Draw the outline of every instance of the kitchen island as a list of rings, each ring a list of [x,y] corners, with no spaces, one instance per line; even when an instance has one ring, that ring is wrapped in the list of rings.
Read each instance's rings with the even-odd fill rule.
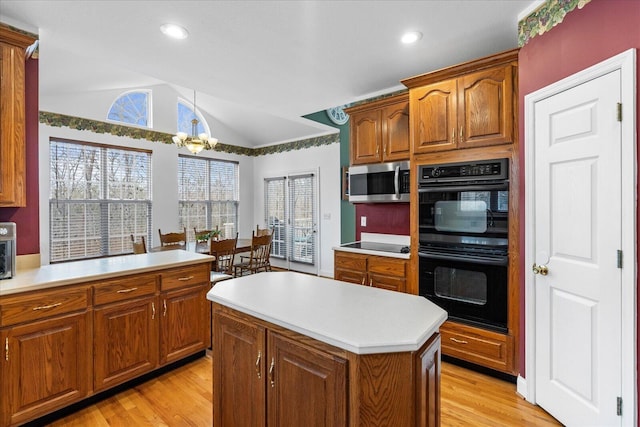
[[[252,425],[266,421],[268,425],[376,426],[439,426],[440,325],[446,320],[446,312],[423,297],[352,284],[293,272],[269,272],[220,282],[208,292],[207,298],[213,302],[213,340],[214,426]]]

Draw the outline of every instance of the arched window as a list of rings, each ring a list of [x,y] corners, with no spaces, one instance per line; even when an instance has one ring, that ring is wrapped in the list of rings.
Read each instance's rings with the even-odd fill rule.
[[[199,121],[196,134],[205,133],[210,136],[209,127],[205,119],[198,111],[194,112],[192,103],[183,99],[178,99],[177,110],[177,131],[187,133],[188,135],[192,135],[192,121],[194,117]]]
[[[150,128],[152,127],[151,112],[151,90],[136,90],[123,93],[117,98],[110,107],[107,119],[111,121],[135,125]]]

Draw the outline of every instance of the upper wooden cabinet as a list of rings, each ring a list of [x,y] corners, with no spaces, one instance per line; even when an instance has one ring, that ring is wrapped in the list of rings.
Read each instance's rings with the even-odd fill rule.
[[[446,150],[513,143],[517,134],[514,128],[517,97],[516,85],[517,75],[517,50],[514,50],[402,81],[410,90],[410,105],[411,153],[418,154]]]
[[[391,97],[353,107],[346,110],[351,115],[350,130],[350,157],[352,165],[401,160],[408,160],[410,155],[409,130],[409,108],[408,93]]]
[[[0,132],[0,207],[26,207],[25,115],[25,49],[36,41],[32,37],[12,31],[0,25],[0,120],[2,124]]]

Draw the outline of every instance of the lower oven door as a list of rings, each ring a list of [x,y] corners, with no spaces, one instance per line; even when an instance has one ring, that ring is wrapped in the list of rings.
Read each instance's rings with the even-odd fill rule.
[[[502,332],[507,332],[508,295],[508,256],[485,257],[429,253],[420,251],[419,256],[419,288],[420,294],[441,307],[448,312],[449,319]]]

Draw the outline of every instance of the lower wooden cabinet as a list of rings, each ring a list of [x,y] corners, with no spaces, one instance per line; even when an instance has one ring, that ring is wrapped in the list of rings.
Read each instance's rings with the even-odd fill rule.
[[[511,373],[513,362],[511,353],[514,345],[513,340],[511,336],[488,330],[474,327],[453,322],[447,321],[442,325],[440,329],[442,340],[442,350],[443,354],[483,366],[507,373]]]
[[[214,426],[219,427],[233,425],[240,426],[373,426],[384,425],[420,427],[439,425],[440,391],[440,366],[439,337],[436,333],[419,351],[357,355],[214,303],[213,314],[213,402]]]
[[[35,419],[170,363],[209,348],[210,305],[205,295],[210,287],[209,280],[210,262],[166,271],[170,277],[166,288],[162,287],[163,271],[125,275],[117,278],[9,296],[0,297],[0,337],[3,352],[0,361],[0,427],[19,425]],[[174,282],[172,275],[177,269],[180,274]]]
[[[395,291],[403,292],[407,292],[408,260],[405,259],[361,254],[341,251],[334,251],[334,278],[338,280]]]

